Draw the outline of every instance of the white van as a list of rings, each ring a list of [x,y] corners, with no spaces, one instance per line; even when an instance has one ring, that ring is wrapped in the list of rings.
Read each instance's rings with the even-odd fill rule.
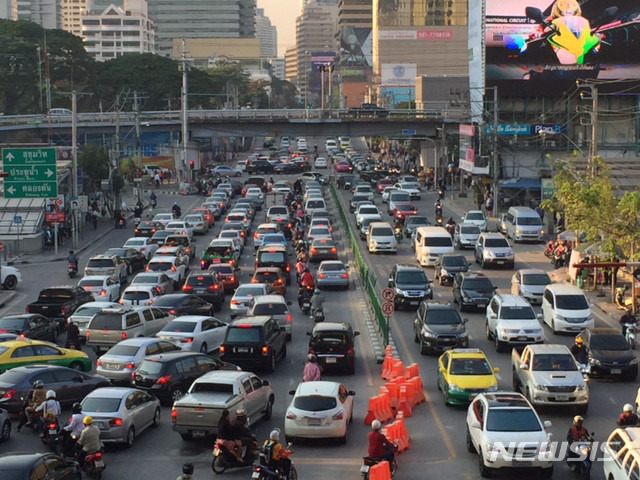
[[[327,210],[327,206],[325,200],[321,198],[309,198],[305,203],[304,208],[305,214],[311,217],[315,211]]]
[[[429,227],[420,227],[416,229],[415,236],[414,248],[416,252],[416,258],[421,266],[434,266],[438,258],[444,254],[453,253],[454,251],[453,241],[450,235],[444,228],[440,227],[431,226]]]
[[[387,209],[389,214],[393,214],[393,210],[395,209],[397,204],[402,203],[407,203],[411,202],[410,194],[408,191],[400,190],[395,190],[389,194],[389,197]]]
[[[542,221],[537,212],[530,208],[518,206],[519,207],[510,207],[506,215],[505,219],[506,235],[516,241],[542,241],[544,233]]]
[[[587,328],[593,328],[594,322],[589,302],[587,298],[580,288],[570,285],[556,283],[547,285],[543,294],[542,307],[543,321],[552,329],[554,334],[560,331],[577,333]]]

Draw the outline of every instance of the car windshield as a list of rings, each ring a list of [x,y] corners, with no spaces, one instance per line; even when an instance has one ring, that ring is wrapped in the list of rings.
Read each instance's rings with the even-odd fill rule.
[[[377,207],[371,206],[364,206],[359,209],[359,214],[379,214]]]
[[[82,279],[78,284],[78,286],[83,287],[88,287],[86,286],[95,287],[102,287],[104,283],[105,282],[101,279]]]
[[[272,252],[264,251],[259,253],[258,263],[263,264],[279,263],[283,263],[286,261],[285,252]]]
[[[523,306],[521,307],[503,307],[500,311],[500,315],[501,319],[510,320],[508,319],[521,320],[525,319],[528,320],[532,320],[536,319],[536,315],[532,308],[528,306]]]
[[[577,294],[573,295],[570,294],[566,295],[556,295],[556,308],[566,310],[584,310],[589,309],[589,305],[585,295],[581,294]]]
[[[428,247],[449,247],[453,246],[451,237],[448,235],[444,236],[428,236],[424,237],[424,245]]]
[[[319,270],[324,271],[344,271],[345,269],[344,264],[340,263],[324,263]]]
[[[114,268],[114,260],[110,259],[90,259],[87,265],[88,268]]]
[[[282,303],[259,303],[253,307],[252,314],[257,316],[260,315],[282,315],[288,313],[288,308],[286,304]]]
[[[576,367],[575,362],[571,354],[536,354],[534,357],[533,366],[533,370],[540,371],[575,371]]]
[[[188,322],[177,320],[173,320],[162,329],[165,332],[181,332],[186,333],[193,332],[196,326],[196,322]]]
[[[472,279],[468,278],[463,281],[462,286],[464,289],[481,290],[485,291],[488,290],[493,290],[493,286],[489,280],[485,278],[478,278]]]
[[[105,307],[100,306],[88,306],[90,307],[81,306],[74,312],[73,316],[93,316],[103,308]]]
[[[226,264],[216,264],[209,267],[209,271],[213,271],[223,275],[233,275],[234,271],[232,267],[230,265]]]
[[[256,343],[261,341],[260,328],[252,328],[232,327],[227,330],[227,335],[225,343]]]
[[[373,236],[386,237],[390,237],[394,235],[392,229],[389,227],[376,227],[372,229],[371,235]]]
[[[462,323],[461,317],[455,309],[429,309],[426,318],[426,323],[431,324],[458,324]]]
[[[122,329],[122,316],[120,313],[116,314],[101,313],[97,313],[93,318],[89,324],[88,328],[92,329],[101,330],[118,330]]]
[[[330,397],[318,395],[312,395],[310,396],[301,396],[295,397],[293,404],[294,408],[311,412],[317,412],[335,409],[338,403],[334,397]]]
[[[131,357],[135,356],[138,351],[139,351],[140,347],[135,345],[116,345],[110,349],[107,353],[107,355],[120,356]]]
[[[468,212],[466,216],[466,220],[483,221],[485,220],[483,213],[479,212]]]
[[[232,395],[233,393],[233,384],[218,383],[196,382],[193,386],[190,392],[193,393],[205,392],[208,393],[220,393]]]
[[[442,258],[442,266],[449,267],[453,266],[458,267],[466,266],[467,265],[467,261],[465,257],[461,256],[445,256],[443,257]]]
[[[269,211],[269,215],[279,214],[284,215],[288,215],[288,212],[286,207],[271,207]]]
[[[518,225],[533,226],[541,226],[541,220],[539,216],[532,216],[528,217],[516,217],[516,224]]]
[[[418,284],[423,285],[427,283],[427,278],[425,274],[422,270],[410,271],[401,271],[397,273],[396,282],[399,284]]]
[[[20,330],[24,327],[27,322],[27,319],[23,318],[9,317],[5,317],[0,320],[0,330]]]
[[[465,235],[479,235],[480,231],[478,227],[476,226],[467,226],[465,225],[461,227],[461,233]]]
[[[173,265],[169,262],[149,262],[147,267],[151,270],[156,271],[167,271],[171,269]]]
[[[455,375],[491,375],[493,372],[487,361],[482,358],[456,358],[451,361],[450,374]]]
[[[256,232],[258,234],[277,233],[277,227],[259,227]]]
[[[541,431],[542,427],[538,419],[533,411],[529,409],[512,409],[499,408],[495,409],[490,409],[487,421],[487,431],[510,432],[528,432]]]
[[[125,258],[127,255],[128,248],[109,248],[105,253],[105,254],[110,255],[116,255]]]
[[[413,205],[409,204],[400,204],[396,206],[396,207],[398,211],[412,211],[416,208]]]
[[[265,294],[263,286],[244,285],[240,285],[236,290],[234,296],[243,296],[250,297],[257,296]]]
[[[343,332],[328,332],[324,331],[315,334],[312,338],[311,343],[320,344],[324,344],[339,345],[349,343],[349,338],[347,334]]]
[[[325,236],[329,236],[331,232],[329,230],[327,227],[316,227],[310,229],[309,234],[310,237]]]
[[[306,206],[307,209],[316,209],[325,208],[325,205],[324,200],[308,200]]]
[[[147,291],[132,290],[130,291],[125,291],[123,295],[123,300],[129,300],[133,301],[138,300],[148,300],[150,297],[150,293]]]
[[[156,375],[160,373],[164,365],[161,363],[149,360],[144,360],[138,368],[137,373],[144,375]]]
[[[121,403],[122,399],[120,398],[110,398],[91,397],[85,398],[82,402],[82,412],[94,412],[98,413],[109,412],[117,412]]]
[[[138,274],[133,280],[130,284],[152,284],[154,285],[158,283],[159,279],[157,275],[152,275]]]
[[[510,246],[509,245],[506,239],[500,238],[487,238],[485,241],[484,245],[485,247],[502,248],[507,248]]]
[[[594,335],[591,336],[589,348],[592,350],[603,350],[622,351],[626,351],[630,349],[630,347],[628,343],[622,335],[612,334],[611,335],[605,334]]]
[[[411,226],[418,225],[428,225],[428,221],[427,217],[419,216],[414,216],[406,219],[405,224],[406,225],[413,225]]]
[[[128,240],[125,244],[125,246],[141,246],[145,245],[146,241],[145,239],[139,239],[141,240],[136,239],[134,240]]]
[[[207,247],[206,251],[206,255],[228,256],[232,254],[230,245],[223,245],[221,246],[211,246]]]
[[[551,281],[548,275],[544,273],[538,274],[523,274],[523,285],[529,285],[542,286],[547,285],[551,283]]]

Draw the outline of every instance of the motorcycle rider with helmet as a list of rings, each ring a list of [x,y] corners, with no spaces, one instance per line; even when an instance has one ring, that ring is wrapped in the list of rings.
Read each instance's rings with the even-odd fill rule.
[[[395,445],[389,441],[381,431],[382,423],[376,419],[371,424],[372,431],[368,435],[368,456],[388,461],[390,464],[393,462],[394,456]]]
[[[324,297],[321,292],[319,288],[316,286],[313,294],[311,298],[311,318],[314,319],[317,312],[323,312]]]
[[[626,337],[627,329],[626,324],[637,326],[637,318],[633,314],[632,310],[629,306],[621,317],[619,321],[621,326],[622,331],[622,335]]]
[[[586,428],[583,427],[584,418],[580,415],[576,415],[573,420],[573,424],[567,434],[567,441],[570,447],[572,443],[583,441],[591,442],[592,439]],[[576,469],[576,463],[569,460],[572,458],[578,458],[578,453],[569,448],[567,455],[567,460],[572,471]]]
[[[70,249],[67,259],[68,264],[72,264],[74,266],[76,273],[78,270],[78,263],[79,261],[77,256],[72,249],[71,251]]]
[[[570,349],[570,351],[574,357],[575,361],[579,364],[586,365],[589,363],[588,354],[587,350],[581,337],[576,337],[574,345]]]
[[[174,202],[174,204],[172,207],[172,212],[175,218],[178,219],[180,218],[181,214],[181,209],[177,202]]]
[[[639,419],[638,415],[633,412],[633,406],[630,404],[625,404],[623,408],[623,413],[619,417],[617,423],[618,427],[634,427],[638,425]]]
[[[239,451],[241,458],[245,458],[246,452],[242,450],[245,447],[249,449],[253,440],[253,435],[250,429],[247,425],[247,416],[244,409],[236,409],[236,418],[231,423],[231,427],[232,439],[241,445]]]
[[[291,466],[291,460],[288,458],[287,451],[279,442],[280,430],[275,429],[270,432],[269,440],[265,441],[263,446],[266,451],[269,452],[268,457],[268,462],[270,467],[276,469],[276,468],[288,479]]]
[[[184,463],[182,469],[182,475],[178,476],[176,480],[192,480],[194,471],[194,465],[191,463]]]
[[[83,421],[87,414],[82,413],[82,405],[77,402],[72,405],[72,415],[70,423],[63,428],[63,433],[64,437],[63,444],[63,452],[66,454],[71,454],[75,442],[80,436],[85,426],[84,427]]]
[[[35,428],[33,415],[38,407],[46,401],[46,393],[44,389],[44,383],[40,380],[36,380],[33,384],[33,389],[29,392],[23,414],[17,427],[18,433],[25,424],[30,427]]]
[[[303,382],[314,381],[321,381],[321,369],[317,362],[317,358],[314,354],[310,353],[307,358],[308,361],[305,365],[303,373]]]
[[[94,424],[91,416],[86,416],[83,420],[84,427],[76,443],[76,449],[78,450],[77,461],[83,466],[85,456],[100,451],[101,447],[100,436],[100,430]]]
[[[42,412],[42,417],[45,421],[58,424],[58,417],[61,413],[61,408],[59,403],[56,398],[56,392],[53,390],[48,390],[46,393],[46,400],[35,409],[36,413]]]

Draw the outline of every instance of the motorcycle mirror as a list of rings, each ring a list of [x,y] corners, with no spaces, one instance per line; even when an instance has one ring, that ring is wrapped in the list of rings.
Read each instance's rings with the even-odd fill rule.
[[[290,390],[289,393],[289,395],[295,395],[296,391],[294,390]]]
[[[526,17],[538,23],[544,23],[544,18],[542,12],[539,8],[533,7],[526,7],[525,11]]]

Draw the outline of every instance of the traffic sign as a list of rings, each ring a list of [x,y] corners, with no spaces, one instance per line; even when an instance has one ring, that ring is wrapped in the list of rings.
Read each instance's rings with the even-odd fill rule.
[[[45,221],[48,223],[61,223],[65,221],[65,213],[63,212],[45,212]]]
[[[2,149],[3,172],[8,175],[4,182],[5,198],[41,198],[56,197],[57,191],[56,148],[46,147],[48,148],[6,148]]]
[[[402,130],[402,135],[405,136],[412,136],[417,134],[417,131],[415,130],[404,129],[406,130]]]
[[[393,289],[389,288],[385,288],[382,292],[382,298],[386,301],[388,302],[393,300],[395,295]]]
[[[391,302],[386,302],[382,304],[382,311],[385,315],[389,316],[393,314],[394,310],[394,304]]]
[[[13,219],[13,223],[16,224],[22,224],[22,216],[16,215],[15,215]]]

